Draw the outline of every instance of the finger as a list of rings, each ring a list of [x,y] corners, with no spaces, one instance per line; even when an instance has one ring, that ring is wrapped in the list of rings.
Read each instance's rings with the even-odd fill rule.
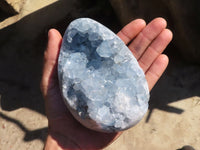
[[[164,50],[172,39],[172,32],[170,30],[166,29],[164,29],[159,35],[147,49],[144,53],[140,58],[138,61],[140,66],[143,70],[145,73],[154,61]]]
[[[62,37],[58,31],[54,29],[50,29],[48,35],[48,43],[47,48],[44,54],[44,61],[43,74],[42,78],[41,87],[43,94],[46,95],[47,89],[51,79],[56,75],[56,68],[57,60],[61,43],[62,39]]]
[[[141,19],[137,19],[133,21],[125,26],[122,30],[117,33],[118,36],[123,40],[125,44],[128,44],[140,31],[141,33],[141,31],[146,25],[145,21]]]
[[[162,18],[157,18],[152,21],[143,29],[132,43],[130,43],[129,48],[132,52],[133,54],[136,58],[138,60],[144,52],[149,45],[161,32],[165,27],[166,29],[166,21]]]
[[[151,90],[161,76],[164,71],[166,68],[168,64],[169,60],[167,56],[163,54],[159,56],[150,67],[148,71],[147,71],[145,75],[148,83],[149,88],[150,92]]]

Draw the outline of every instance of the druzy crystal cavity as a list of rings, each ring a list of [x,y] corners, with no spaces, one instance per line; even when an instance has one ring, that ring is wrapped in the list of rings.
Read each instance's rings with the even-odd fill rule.
[[[87,18],[81,18],[71,22],[64,34],[58,61],[58,74],[61,91],[66,105],[74,117],[82,124],[88,128],[98,131],[107,132],[115,132],[127,129],[131,127],[140,121],[148,109],[149,93],[147,82],[144,74],[142,70],[139,66],[136,59],[120,38],[107,28],[94,20]]]

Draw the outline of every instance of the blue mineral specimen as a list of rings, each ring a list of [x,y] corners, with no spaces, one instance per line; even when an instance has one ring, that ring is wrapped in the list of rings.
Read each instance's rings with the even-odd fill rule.
[[[146,112],[148,108],[149,94],[148,85],[143,72],[132,53],[119,37],[107,28],[94,20],[87,18],[81,18],[71,22],[64,35],[59,56],[58,65],[58,72],[59,82],[64,100],[69,110],[76,119],[85,126],[96,131],[109,132],[115,132],[127,129],[131,127],[140,121]]]

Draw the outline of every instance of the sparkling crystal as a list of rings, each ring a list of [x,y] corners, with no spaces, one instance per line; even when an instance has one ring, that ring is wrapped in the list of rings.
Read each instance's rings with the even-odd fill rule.
[[[59,56],[58,65],[58,73],[59,81],[63,98],[68,108],[76,119],[85,126],[96,131],[109,132],[115,132],[127,129],[139,122],[147,111],[148,107],[149,94],[147,82],[144,74],[142,70],[139,66],[135,58],[120,38],[107,28],[92,19],[86,18],[81,18],[72,22],[68,27],[64,35]]]

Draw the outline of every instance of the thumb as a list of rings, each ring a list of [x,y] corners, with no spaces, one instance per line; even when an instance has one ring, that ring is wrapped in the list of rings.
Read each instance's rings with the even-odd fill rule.
[[[57,70],[56,72],[57,65],[57,61],[60,48],[62,40],[62,37],[60,33],[55,29],[50,29],[48,33],[48,43],[46,51],[44,53],[44,63],[42,79],[41,84],[41,90],[44,96],[46,96],[47,92],[47,91],[51,86],[52,82],[57,76]]]

